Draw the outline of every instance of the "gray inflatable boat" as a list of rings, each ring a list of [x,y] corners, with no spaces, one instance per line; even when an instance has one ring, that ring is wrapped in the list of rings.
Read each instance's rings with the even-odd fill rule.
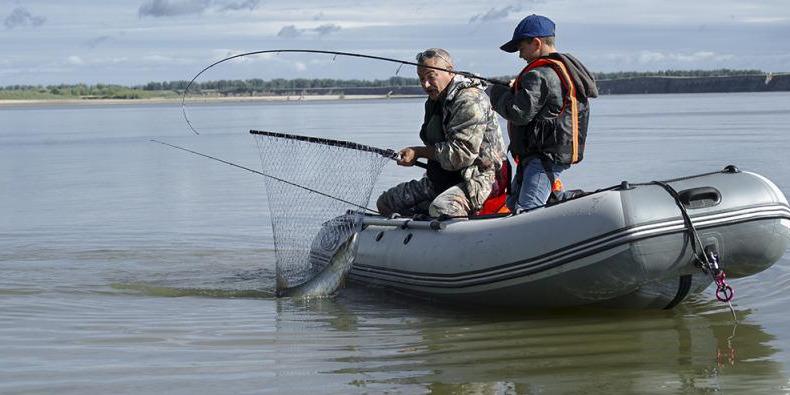
[[[392,289],[403,293],[451,302],[541,308],[589,305],[629,308],[672,308],[692,294],[702,292],[716,280],[719,297],[731,297],[722,272],[729,278],[745,277],[765,270],[781,258],[790,243],[790,209],[782,192],[765,177],[729,166],[722,171],[656,183],[632,184],[627,183],[517,215],[491,218],[417,221],[412,219],[371,217],[364,218],[364,228],[359,234],[359,247],[347,279],[355,283]]]

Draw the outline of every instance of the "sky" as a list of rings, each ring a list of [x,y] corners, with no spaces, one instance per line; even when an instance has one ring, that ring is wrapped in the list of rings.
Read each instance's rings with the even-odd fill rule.
[[[555,22],[557,48],[582,60],[590,70],[598,72],[706,69],[757,69],[769,72],[790,72],[790,0],[562,0],[438,1],[390,0],[371,1],[327,0],[0,0],[0,86],[88,83],[136,85],[154,81],[189,80],[209,64],[228,56],[251,51],[278,49],[313,49],[355,52],[412,61],[418,51],[431,47],[443,47],[454,56],[456,68],[486,76],[514,75],[526,64],[515,55],[501,51],[498,47],[511,38],[516,25],[524,17],[534,13],[547,16]],[[317,55],[280,54],[242,58],[222,64],[201,75],[200,80],[263,78],[306,78],[381,79],[396,75],[412,77],[415,69],[390,63]]]

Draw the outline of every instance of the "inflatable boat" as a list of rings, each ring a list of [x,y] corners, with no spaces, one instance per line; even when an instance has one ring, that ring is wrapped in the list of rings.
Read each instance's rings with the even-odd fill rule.
[[[729,166],[721,171],[660,182],[618,185],[519,214],[481,218],[429,219],[366,217],[359,235],[358,249],[347,278],[352,283],[391,289],[402,293],[450,302],[534,308],[550,308],[587,305],[629,308],[672,308],[692,294],[701,292],[715,282],[721,299],[733,296],[726,280],[756,274],[770,267],[782,257],[790,241],[790,209],[783,193],[770,181],[760,175]]]

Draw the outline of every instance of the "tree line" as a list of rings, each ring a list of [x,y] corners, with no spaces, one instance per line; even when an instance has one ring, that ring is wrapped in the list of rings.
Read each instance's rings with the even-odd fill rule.
[[[716,69],[714,70],[669,70],[650,72],[637,72],[631,71],[609,72],[605,73],[601,72],[594,72],[593,75],[598,80],[603,80],[624,79],[640,77],[716,77],[737,76],[762,75],[767,74],[760,70],[744,70],[722,69]]]
[[[417,86],[420,82],[415,78],[408,78],[395,76],[382,80],[365,80],[353,79],[349,80],[333,79],[276,79],[268,80],[258,79],[236,80],[221,80],[201,82],[194,82],[189,88],[189,94],[210,91],[226,94],[235,93],[240,94],[245,93],[262,92],[298,91],[306,89],[322,89],[360,87],[378,87]],[[129,87],[115,84],[98,84],[92,85],[81,83],[77,84],[39,85],[11,85],[0,87],[0,91],[27,91],[59,96],[107,98],[139,98],[151,95],[149,93],[168,91],[181,94],[187,87],[190,81],[181,80],[177,81],[149,82],[143,85],[137,85]]]
[[[150,97],[159,97],[163,96],[161,91],[157,93],[146,91],[139,86],[130,87],[113,84],[99,84],[91,85],[81,83],[77,84],[64,84],[41,86],[43,85],[11,85],[0,88],[0,98],[73,98],[84,98],[105,99],[109,98],[116,99],[138,99]]]
[[[310,89],[365,88],[411,86],[419,86],[419,79],[394,76],[387,79],[366,80],[354,79],[347,80],[337,79],[284,79],[280,78],[270,80],[256,79],[195,82],[190,87],[190,94],[198,94],[202,92],[216,92],[220,94],[236,94],[241,95],[292,92]],[[115,84],[69,84],[47,85],[11,85],[0,87],[0,92],[27,92],[34,96],[58,97],[107,98],[131,99],[182,94],[190,81],[179,80],[177,81],[149,82],[143,85],[127,86]],[[766,73],[760,70],[742,70],[718,69],[716,70],[670,70],[650,72],[640,72],[628,71],[601,73],[593,73],[597,80],[628,79],[638,77],[707,77],[761,75]],[[514,76],[503,76],[499,79],[508,80]],[[0,98],[10,96],[0,94]]]
[[[223,80],[200,82],[193,83],[189,90],[197,91],[208,90],[224,92],[233,91],[267,91],[290,90],[325,88],[372,87],[414,86],[420,84],[416,78],[409,78],[394,76],[383,80],[365,80],[353,79],[349,80],[333,79],[284,79],[280,78],[269,80],[258,79],[236,80]],[[145,90],[170,90],[183,91],[188,86],[188,81],[175,81],[171,82],[150,82],[138,88]]]

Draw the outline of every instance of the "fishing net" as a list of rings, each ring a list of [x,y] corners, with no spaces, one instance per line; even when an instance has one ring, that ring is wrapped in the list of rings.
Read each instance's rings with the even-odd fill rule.
[[[360,215],[365,211],[375,183],[385,163],[396,154],[390,150],[383,150],[350,142],[260,131],[250,131],[256,139],[264,172],[267,176],[265,182],[273,229],[278,283],[278,291],[284,287],[297,285],[310,279],[322,270],[330,261],[333,254],[361,225]]]

